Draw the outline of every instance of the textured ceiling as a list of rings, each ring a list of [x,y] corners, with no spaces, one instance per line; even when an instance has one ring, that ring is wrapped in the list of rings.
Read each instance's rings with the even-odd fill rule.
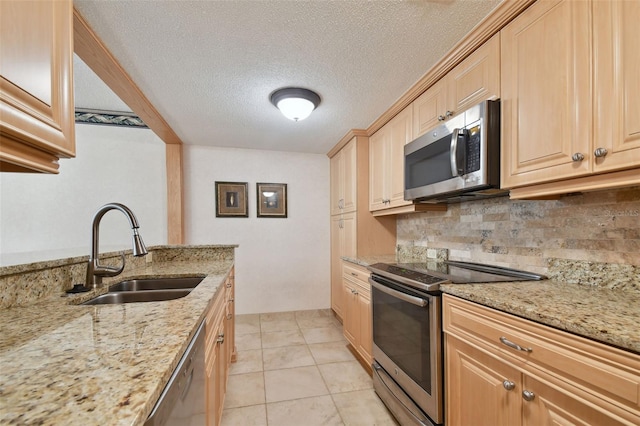
[[[326,153],[352,128],[366,128],[427,72],[446,52],[498,4],[500,0],[360,1],[288,1],[274,0],[252,1],[106,1],[74,0],[75,6],[160,113],[186,144],[318,153]],[[299,86],[315,90],[322,98],[321,106],[305,121],[295,122],[285,119],[269,101],[270,92],[285,86]],[[86,66],[76,60],[76,103],[78,107],[122,110],[126,106],[99,87]]]

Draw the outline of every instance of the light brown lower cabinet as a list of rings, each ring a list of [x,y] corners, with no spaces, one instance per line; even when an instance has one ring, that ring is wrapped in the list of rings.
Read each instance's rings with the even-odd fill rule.
[[[501,312],[448,295],[443,295],[443,327],[445,334],[445,362],[446,418],[447,425],[510,425],[640,425],[640,356]]]
[[[345,337],[367,365],[371,365],[373,360],[372,353],[372,321],[371,298],[371,289],[368,280],[370,273],[364,268],[349,262],[343,262],[343,284],[344,300],[343,323],[343,332]]]
[[[233,304],[234,284],[234,270],[232,269],[224,284],[225,288],[221,289],[212,301],[206,316],[206,345],[205,354],[206,376],[206,426],[214,426],[220,424],[223,408],[230,363],[235,360],[236,354],[234,339],[234,325],[235,321]]]

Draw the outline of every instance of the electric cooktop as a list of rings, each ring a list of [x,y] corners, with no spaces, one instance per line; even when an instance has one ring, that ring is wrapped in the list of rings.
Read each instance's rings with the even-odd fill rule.
[[[440,284],[448,283],[461,284],[507,282],[517,281],[540,280],[547,279],[544,275],[508,268],[469,262],[451,261],[442,262],[410,263],[376,263],[367,268],[375,274],[415,287],[430,291],[438,290]]]

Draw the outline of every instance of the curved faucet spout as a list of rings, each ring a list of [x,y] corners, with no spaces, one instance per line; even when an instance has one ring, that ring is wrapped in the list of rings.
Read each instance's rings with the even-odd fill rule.
[[[125,256],[121,254],[122,264],[120,267],[116,267],[100,265],[98,260],[99,250],[99,228],[100,222],[105,213],[111,210],[119,210],[126,216],[133,230],[133,247],[132,251],[134,256],[143,256],[148,253],[145,245],[141,237],[138,232],[139,225],[134,213],[125,205],[118,203],[108,203],[99,208],[94,216],[92,224],[92,232],[91,253],[88,262],[86,281],[86,287],[96,287],[102,283],[102,277],[107,276],[115,276],[119,274],[124,270],[125,262]]]

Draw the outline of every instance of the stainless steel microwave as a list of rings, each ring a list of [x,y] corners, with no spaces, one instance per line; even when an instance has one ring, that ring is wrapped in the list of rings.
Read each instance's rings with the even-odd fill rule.
[[[404,177],[405,186],[404,195],[405,200],[436,203],[441,202],[457,202],[503,195],[509,192],[500,189],[500,101],[484,101],[453,117],[405,146]]]

